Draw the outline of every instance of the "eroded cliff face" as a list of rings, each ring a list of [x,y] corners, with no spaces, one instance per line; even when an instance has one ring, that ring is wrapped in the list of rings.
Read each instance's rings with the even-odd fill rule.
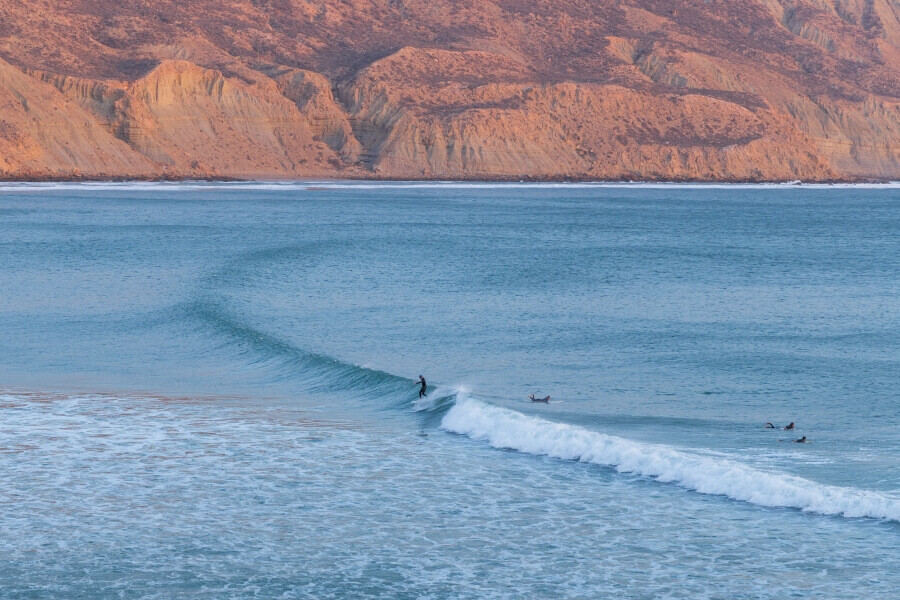
[[[110,176],[122,173],[131,176],[148,176],[154,173],[156,167],[152,162],[121,140],[116,138],[88,112],[75,103],[68,100],[54,88],[28,76],[0,59],[0,173],[24,177],[38,177],[50,174],[65,176]]]
[[[752,180],[900,178],[900,5],[894,0],[711,0],[707,2],[632,0],[619,3],[485,0],[269,2],[194,0],[180,2],[8,0],[0,8],[0,177],[243,177],[538,178]]]

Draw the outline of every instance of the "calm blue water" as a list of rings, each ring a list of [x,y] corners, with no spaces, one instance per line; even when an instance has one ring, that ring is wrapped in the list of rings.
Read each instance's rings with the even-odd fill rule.
[[[835,598],[896,599],[900,583],[900,187],[317,184],[4,185],[0,197],[0,598]],[[429,380],[429,396],[419,401],[414,379],[421,373]],[[764,422],[796,423],[796,431],[764,430]],[[529,393],[552,396],[551,404],[531,404]]]

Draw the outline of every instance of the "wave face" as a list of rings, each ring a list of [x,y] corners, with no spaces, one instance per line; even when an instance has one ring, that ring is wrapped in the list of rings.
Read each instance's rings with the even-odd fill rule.
[[[433,386],[426,397],[412,400],[411,408],[434,424],[438,418],[444,430],[489,443],[493,447],[612,467],[622,473],[630,473],[677,485],[703,494],[720,495],[761,506],[794,508],[823,515],[881,519],[900,522],[900,499],[881,492],[821,484],[798,476],[764,471],[738,462],[689,453],[663,445],[642,443],[589,430],[579,426],[552,422],[500,407],[478,399],[465,388]],[[299,378],[310,391],[333,391],[354,392],[363,398],[388,400],[385,409],[406,407],[417,390],[415,381],[382,371],[348,363],[329,356],[303,350],[263,332],[240,323],[226,309],[214,303],[191,305],[191,313],[215,328],[216,332],[251,350],[263,360],[282,362],[291,376]]]
[[[694,455],[665,446],[642,443],[587,430],[581,427],[551,422],[485,403],[460,393],[455,404],[443,417],[441,425],[445,430],[489,443],[492,447],[517,450],[526,453],[613,467],[619,472],[636,474],[679,486],[705,494],[720,495],[766,507],[787,507],[827,515],[840,515],[846,517],[862,517],[900,521],[900,499],[879,492],[824,485],[796,476],[767,472],[729,460]]]
[[[880,492],[820,484],[794,475],[764,471],[738,462],[693,454],[662,445],[642,443],[589,430],[579,426],[552,422],[500,407],[478,399],[465,388],[433,386],[426,397],[412,400],[412,410],[427,417],[430,423],[439,419],[444,430],[489,443],[493,447],[612,467],[622,473],[630,473],[677,485],[703,494],[718,495],[762,506],[794,508],[825,515],[900,521],[900,499]],[[389,400],[384,408],[408,406],[409,398],[416,394],[416,383],[412,380],[381,371],[347,363],[332,357],[302,350],[265,333],[242,324],[220,306],[210,303],[192,306],[192,313],[241,345],[248,345],[264,359],[285,361],[289,373],[301,379],[309,390],[355,392],[361,396]]]

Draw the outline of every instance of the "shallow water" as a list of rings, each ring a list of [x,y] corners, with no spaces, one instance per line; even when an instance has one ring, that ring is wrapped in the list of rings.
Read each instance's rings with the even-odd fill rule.
[[[0,187],[0,532],[0,598],[191,597],[365,597],[894,598],[900,586],[900,318],[900,207],[898,187],[668,186],[405,184],[13,184]],[[421,372],[430,380],[430,396],[419,402],[413,380]],[[765,421],[798,423],[795,432],[763,429]],[[553,396],[549,405],[531,405],[528,393]]]

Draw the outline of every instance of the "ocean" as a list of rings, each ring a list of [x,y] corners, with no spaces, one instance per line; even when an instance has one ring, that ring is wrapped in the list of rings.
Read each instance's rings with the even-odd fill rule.
[[[0,184],[0,598],[358,598],[897,599],[900,586],[900,186],[392,183],[189,183]],[[419,374],[429,383],[426,397],[418,398]]]

